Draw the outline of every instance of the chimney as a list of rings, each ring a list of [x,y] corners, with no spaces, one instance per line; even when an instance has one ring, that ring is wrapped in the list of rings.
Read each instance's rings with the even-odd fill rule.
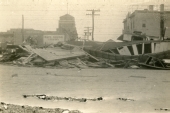
[[[149,5],[149,11],[153,11],[154,7],[153,5]]]
[[[160,11],[163,12],[164,10],[164,4],[161,4],[160,7]]]

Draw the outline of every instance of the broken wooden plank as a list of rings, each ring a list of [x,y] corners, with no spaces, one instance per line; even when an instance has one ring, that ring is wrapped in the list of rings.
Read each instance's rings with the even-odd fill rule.
[[[98,61],[100,60],[95,57],[84,51],[88,56],[89,54],[89,56],[97,61]]]
[[[77,58],[79,62],[80,62],[85,65],[88,65],[86,63],[81,60],[79,59],[81,58]]]
[[[22,63],[23,63],[24,65],[30,61],[28,61],[31,57],[32,55],[33,57],[34,53],[30,53],[32,54],[30,55],[25,59],[24,60]]]

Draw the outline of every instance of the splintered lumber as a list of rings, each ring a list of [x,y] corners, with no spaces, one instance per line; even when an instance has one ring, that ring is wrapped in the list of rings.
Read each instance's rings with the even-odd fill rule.
[[[88,56],[89,54],[89,56],[97,61],[101,61],[100,60],[86,52],[85,52]],[[106,64],[112,67],[113,67],[115,66],[107,62],[105,62]]]
[[[32,52],[26,48],[25,48],[20,45],[19,46],[20,48],[28,52],[28,53]]]
[[[116,67],[115,66],[111,64],[106,62],[106,64],[112,67]]]
[[[167,64],[166,66],[166,62],[165,64],[162,59],[159,59],[148,55],[148,57],[146,61],[144,62],[146,63],[139,63],[141,66],[154,69],[161,69],[166,70],[170,70],[169,66]]]
[[[26,49],[25,50],[29,51],[29,52],[33,52],[33,48],[30,45],[25,45],[25,47]],[[23,49],[24,49],[24,48]]]
[[[102,59],[105,63],[106,64],[111,67],[115,67],[115,66],[111,64],[106,61],[104,60],[106,59]]]
[[[88,56],[89,54],[89,56],[97,61],[98,61],[100,60],[95,57],[86,52],[85,52]]]
[[[23,64],[28,63],[26,62],[30,62],[28,61],[31,57],[32,56],[35,54],[33,53],[30,55],[25,59],[24,58]]]
[[[88,65],[87,64],[78,58],[76,59],[84,65]]]

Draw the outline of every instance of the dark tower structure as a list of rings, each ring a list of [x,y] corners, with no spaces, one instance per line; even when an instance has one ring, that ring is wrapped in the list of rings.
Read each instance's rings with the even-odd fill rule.
[[[74,17],[68,14],[64,14],[66,15],[61,16],[59,22],[59,26],[57,30],[57,32],[59,32],[65,34],[65,37],[68,39],[66,40],[70,40],[73,41],[77,39],[78,37],[77,31],[75,25],[75,21]]]

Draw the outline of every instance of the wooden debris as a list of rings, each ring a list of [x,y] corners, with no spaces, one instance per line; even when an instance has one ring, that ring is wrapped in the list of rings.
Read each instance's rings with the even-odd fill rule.
[[[144,76],[131,76],[129,77],[141,78],[147,78]]]
[[[165,111],[170,111],[170,108],[162,108],[158,109],[154,109],[156,110]]]
[[[122,98],[117,98],[117,100],[128,101],[136,101],[134,99]]]
[[[23,95],[24,98],[31,97],[36,97],[40,99],[47,100],[63,100],[72,101],[85,102],[88,100],[89,101],[100,101],[104,99],[101,97],[91,99],[85,98],[78,98],[68,97],[64,97],[52,96],[48,96],[44,94],[40,95]]]
[[[12,77],[18,77],[18,74],[14,74],[12,75],[10,76]]]
[[[164,63],[165,62],[161,59],[154,57],[148,55],[147,58],[147,60],[143,63],[138,63],[143,67],[144,67],[152,69],[157,69],[166,70],[170,70],[170,66],[169,68],[168,64]]]

